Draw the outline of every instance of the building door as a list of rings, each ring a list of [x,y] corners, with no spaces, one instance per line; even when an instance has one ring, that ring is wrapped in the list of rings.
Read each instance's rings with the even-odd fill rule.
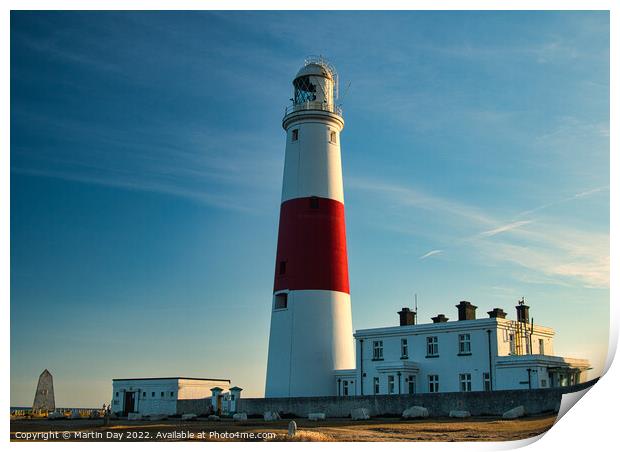
[[[127,391],[129,392],[125,392],[124,414],[125,415],[126,415],[131,412],[134,412],[135,408],[135,392],[131,392]]]

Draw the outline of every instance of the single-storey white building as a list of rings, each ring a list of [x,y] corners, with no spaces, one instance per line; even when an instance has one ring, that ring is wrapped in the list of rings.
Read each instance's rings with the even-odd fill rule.
[[[230,387],[231,381],[226,379],[189,378],[183,377],[166,377],[162,378],[113,379],[113,394],[111,406],[111,411],[122,416],[126,416],[130,413],[138,413],[144,415],[164,414],[168,415],[181,414],[189,412],[196,414],[227,411],[235,408],[228,402],[238,399],[242,388]]]
[[[529,319],[529,308],[522,300],[517,307],[517,320],[508,320],[503,310],[498,308],[488,312],[488,318],[476,319],[475,313],[476,307],[464,300],[458,304],[458,320],[451,321],[442,314],[432,318],[433,324],[415,324],[416,312],[404,308],[399,312],[400,326],[357,330],[354,335],[357,349],[356,369],[336,370],[334,380],[336,394],[340,396],[354,395],[397,394],[544,388],[571,385],[586,381],[589,360],[553,356],[554,329],[534,324]]]

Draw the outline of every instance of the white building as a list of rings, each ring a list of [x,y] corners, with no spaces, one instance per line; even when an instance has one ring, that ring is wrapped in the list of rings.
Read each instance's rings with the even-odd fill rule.
[[[167,377],[161,378],[113,379],[113,394],[111,406],[111,411],[125,417],[130,413],[138,413],[143,415],[164,414],[168,415],[181,414],[185,412],[194,412],[194,414],[202,414],[212,407],[212,412],[234,411],[234,403],[239,397],[242,388],[230,387],[230,380],[222,379],[188,378],[184,377]],[[232,407],[229,401],[233,401]]]
[[[521,301],[517,307],[517,320],[508,320],[502,309],[496,308],[488,312],[489,318],[475,319],[476,306],[463,300],[458,306],[458,320],[450,321],[442,314],[432,318],[433,323],[416,325],[414,312],[405,307],[400,313],[400,326],[357,330],[355,335],[357,350],[356,369],[335,371],[334,386],[337,395],[407,394],[420,393],[543,388],[572,385],[586,380],[589,360],[553,356],[554,329],[529,322],[529,307]]]

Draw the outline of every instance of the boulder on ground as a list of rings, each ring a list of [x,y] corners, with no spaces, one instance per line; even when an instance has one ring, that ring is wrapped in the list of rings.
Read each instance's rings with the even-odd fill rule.
[[[326,418],[326,417],[325,413],[309,413],[308,418],[310,420],[316,421],[321,420],[325,420]]]
[[[186,421],[190,421],[195,420],[197,419],[197,415],[193,413],[186,413],[181,415],[181,420]]]
[[[90,415],[89,414],[90,419],[98,419],[100,418],[100,414],[99,410],[91,410]]]
[[[135,421],[142,420],[142,414],[138,413],[131,412],[129,413],[128,414],[128,421]]]
[[[288,436],[290,437],[294,437],[297,433],[297,425],[295,421],[293,420],[292,419],[289,423],[288,428]]]
[[[279,413],[276,411],[268,411],[264,412],[264,420],[267,421],[276,421],[281,419]]]
[[[71,410],[70,419],[81,419],[81,414],[80,416],[79,410],[75,409]]]
[[[368,409],[364,408],[356,408],[351,411],[351,419],[354,420],[365,420],[370,419],[370,416],[368,412]]]
[[[235,413],[233,416],[233,421],[247,421],[247,414],[243,412],[244,413]]]
[[[449,412],[449,417],[462,418],[470,417],[471,415],[469,411],[463,410],[453,410]]]
[[[217,415],[211,414],[213,415],[209,415],[207,418],[208,421],[220,421],[220,417]]]
[[[407,419],[420,418],[427,418],[429,415],[428,409],[424,407],[420,406],[413,406],[403,410],[402,417]]]
[[[509,410],[504,413],[503,414],[503,419],[513,419],[521,417],[525,415],[525,411],[523,406],[518,406],[514,408]]]
[[[63,413],[57,411],[53,411],[53,412],[48,413],[48,419],[53,420],[60,419],[64,419],[65,417]]]

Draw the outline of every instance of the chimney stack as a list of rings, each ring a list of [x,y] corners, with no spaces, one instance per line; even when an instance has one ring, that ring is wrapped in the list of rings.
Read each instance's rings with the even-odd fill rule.
[[[476,318],[475,312],[478,307],[473,305],[467,301],[462,301],[456,306],[458,309],[458,321],[467,320],[475,320]]]
[[[517,315],[517,320],[518,322],[529,323],[529,306],[525,305],[525,301],[523,297],[518,303],[516,307]]]
[[[439,314],[435,317],[430,318],[432,319],[433,323],[443,323],[448,321],[449,319],[444,316],[446,315],[442,314]]]
[[[490,318],[502,318],[502,319],[506,318],[506,314],[507,315],[501,308],[495,308],[491,311],[488,311],[487,314],[488,314]]]
[[[415,325],[416,321],[416,313],[415,311],[411,311],[408,307],[403,307],[401,311],[398,311],[398,312],[400,319],[400,326],[402,326]]]

